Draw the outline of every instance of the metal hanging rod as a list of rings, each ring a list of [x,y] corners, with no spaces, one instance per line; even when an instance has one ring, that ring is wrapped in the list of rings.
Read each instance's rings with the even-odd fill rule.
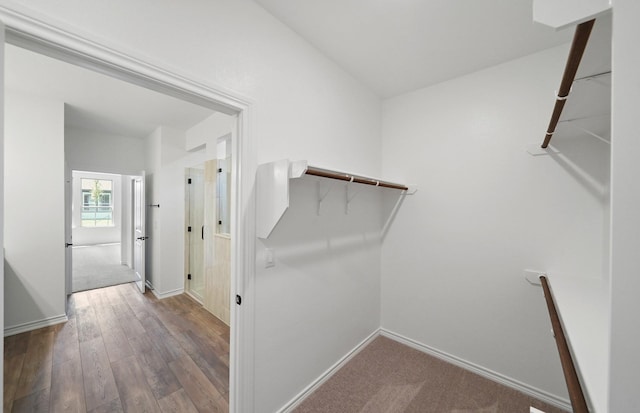
[[[576,28],[574,36],[564,72],[549,125],[543,142],[541,148],[547,148],[555,130],[565,104],[570,92],[571,86],[574,81],[579,65],[583,55],[591,32],[595,21],[594,19],[580,24]]]
[[[308,175],[316,176],[350,182],[395,189],[407,191],[409,188],[405,185],[384,181],[382,181],[371,178],[353,175],[345,173],[308,166],[305,172]]]

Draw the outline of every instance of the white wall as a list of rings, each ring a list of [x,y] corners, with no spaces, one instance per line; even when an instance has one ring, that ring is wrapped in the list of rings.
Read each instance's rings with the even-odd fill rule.
[[[5,313],[5,329],[64,316],[65,310],[64,184],[64,107],[62,102],[18,94],[6,93],[5,153],[5,209],[4,213],[5,281],[4,301]]]
[[[219,158],[217,151],[217,139],[233,132],[235,128],[236,121],[236,117],[227,115],[220,113],[215,113],[203,121],[195,125],[186,131],[186,150],[191,151],[204,145],[205,147],[207,159],[215,159]]]
[[[160,193],[159,181],[156,176],[161,167],[161,128],[157,127],[149,136],[145,138],[145,201],[146,205],[159,203],[155,195]],[[159,288],[159,277],[156,277],[156,268],[159,272],[160,242],[156,242],[156,238],[160,238],[161,234],[158,208],[147,208],[146,211],[145,233],[149,237],[145,242],[145,276],[148,282],[155,288]]]
[[[75,127],[66,127],[65,132],[65,153],[66,159],[71,169],[76,170],[120,174],[138,175],[144,169],[145,161],[145,139],[103,133]]]
[[[259,241],[257,247],[257,260],[256,289],[262,293],[257,296],[256,329],[256,359],[260,361],[256,366],[256,377],[263,378],[278,376],[280,390],[285,400],[291,399],[329,367],[380,326],[380,236],[383,220],[381,201],[383,193],[380,189],[352,184],[350,210],[346,214],[345,183],[324,180],[320,192],[329,191],[322,203],[320,216],[317,214],[318,202],[317,179],[305,177],[291,181],[290,206],[268,239]],[[276,411],[279,405],[269,394],[274,389],[265,381],[256,386],[256,399],[264,401],[256,411],[265,412]],[[271,249],[275,258],[275,267],[265,268],[266,248]]]
[[[149,238],[146,245],[147,252],[146,275],[156,294],[161,297],[182,292],[184,288],[184,280],[185,186],[185,169],[202,163],[206,156],[205,151],[189,152],[185,151],[185,132],[162,126],[156,129],[146,140],[148,146],[146,192],[146,204],[159,204],[161,208],[147,208],[147,234]]]
[[[418,184],[419,192],[406,198],[384,242],[382,252],[382,327],[555,396],[566,398],[566,391],[541,289],[530,285],[523,279],[523,270],[527,268],[574,276],[601,277],[606,253],[604,246],[609,175],[609,146],[587,135],[572,139],[557,138],[552,142],[560,151],[558,155],[533,157],[526,152],[527,144],[541,144],[553,104],[553,95],[566,61],[568,46],[562,46],[385,101],[383,108],[383,174],[386,178]]]
[[[280,159],[309,159],[315,164],[376,176],[380,166],[380,102],[369,90],[252,1],[210,0],[192,0],[179,6],[171,0],[137,0],[133,6],[130,0],[117,0],[106,3],[71,0],[58,5],[46,0],[4,0],[2,4],[120,51],[207,84],[215,84],[247,96],[254,101],[253,128],[259,163]],[[146,13],[131,12],[137,9],[150,11]]]
[[[2,4],[21,10],[33,17],[205,84],[218,85],[248,97],[253,103],[251,131],[255,147],[255,158],[243,160],[243,176],[254,177],[256,164],[281,159],[308,159],[311,164],[379,176],[381,162],[380,149],[380,101],[374,94],[252,1],[212,0],[193,0],[179,4],[170,0],[139,0],[134,3],[128,0],[116,0],[105,3],[74,0],[54,4],[47,0],[7,1]],[[270,343],[257,351],[255,359],[255,388],[259,389],[254,404],[258,411],[270,411],[286,403],[297,389],[309,384],[309,378],[318,372],[318,364],[326,369],[337,360],[334,356],[357,344],[356,334],[341,335],[347,327],[360,332],[360,318],[349,319],[321,333],[338,339],[326,341],[324,346],[311,346],[304,349],[308,360],[320,360],[319,364],[305,363],[292,364],[283,359],[288,350],[302,351],[295,338],[310,341],[302,316],[323,319],[334,315],[332,308],[352,308],[352,296],[360,296],[362,289],[368,287],[359,277],[339,285],[325,278],[318,279],[319,287],[330,306],[309,309],[303,301],[295,300],[287,302],[289,314],[300,314],[300,318],[284,324],[278,320],[263,318],[254,338],[255,343]],[[255,314],[271,310],[270,304],[282,299],[284,291],[293,297],[301,284],[292,282],[291,274],[276,275],[261,278],[255,289]],[[322,266],[320,254],[299,270],[299,275],[308,276]],[[267,369],[275,360],[281,360],[284,368]],[[295,239],[298,230],[291,228],[287,236]],[[159,200],[161,208],[151,214],[162,213],[164,200]]]
[[[108,243],[117,243],[121,242],[123,207],[121,176],[112,174],[104,174],[76,171],[72,172],[73,181],[72,236],[73,244],[77,246],[86,245],[94,245]],[[82,179],[89,179],[93,180],[98,179],[111,180],[113,187],[112,191],[113,213],[113,226],[107,227],[83,227],[81,220],[82,204]]]
[[[640,311],[640,279],[638,272],[640,265],[640,236],[640,188],[637,183],[640,176],[640,140],[638,136],[638,107],[637,102],[640,91],[638,76],[640,69],[640,51],[637,45],[640,32],[636,17],[640,14],[640,3],[635,0],[615,0],[613,20],[613,45],[612,138],[611,241],[611,325],[609,389],[609,411],[613,413],[622,412],[640,411],[640,400],[638,396],[638,384],[640,380],[640,355],[637,350],[640,343],[640,330],[638,322]]]

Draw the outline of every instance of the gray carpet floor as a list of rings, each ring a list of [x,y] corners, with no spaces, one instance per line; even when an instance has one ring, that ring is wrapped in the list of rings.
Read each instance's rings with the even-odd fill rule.
[[[353,358],[295,409],[294,413],[376,413],[380,412],[447,413],[529,413],[532,406],[546,413],[564,413],[564,411],[512,389],[489,380],[441,360],[384,337],[378,337]]]
[[[74,246],[72,253],[73,254],[72,263],[73,272],[72,279],[72,291],[76,292],[136,281],[137,279],[134,271],[127,266],[120,264],[120,243],[116,244],[107,244],[88,246]]]

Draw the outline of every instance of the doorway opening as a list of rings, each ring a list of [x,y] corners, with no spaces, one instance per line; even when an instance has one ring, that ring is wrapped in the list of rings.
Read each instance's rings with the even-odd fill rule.
[[[230,133],[219,137],[212,137],[211,142],[215,144],[216,159],[210,159],[198,166],[186,169],[185,173],[186,191],[185,195],[186,203],[186,243],[185,256],[186,288],[188,293],[197,300],[210,312],[227,325],[230,325],[231,246],[230,211],[232,174],[230,168],[232,158]]]
[[[250,200],[250,184],[255,166],[251,162],[248,138],[248,118],[249,102],[223,91],[200,84],[94,44],[77,36],[65,36],[36,21],[18,27],[7,26],[7,43],[20,46],[111,77],[215,110],[233,117],[234,129],[230,145],[234,154],[231,166],[231,188],[229,232],[235,234],[230,241],[230,289],[229,298],[244,295],[246,280],[252,283],[253,237],[253,222],[240,221],[240,215],[252,217],[253,206]],[[243,410],[242,406],[250,406],[252,402],[252,377],[251,340],[242,340],[242,336],[251,332],[253,319],[241,315],[251,316],[253,301],[249,295],[242,300],[244,312],[240,312],[238,306],[229,306],[231,324],[230,347],[229,407],[232,411]],[[161,231],[168,236],[161,238],[170,240],[175,223],[164,225],[168,216],[181,217],[168,207],[176,204],[171,196],[159,196],[154,190],[160,186],[168,171],[155,171],[147,179],[147,188],[151,187],[152,198],[145,201],[146,209],[148,226],[152,237]],[[168,144],[166,155],[160,156],[160,162],[167,161],[166,166],[173,171],[179,168],[183,177],[184,168],[207,160],[205,147],[197,145],[187,149],[189,159],[181,163],[170,159],[173,146]],[[162,268],[162,263],[153,263],[159,254],[153,253],[141,256],[150,264],[152,273]],[[65,104],[65,113],[94,114],[89,110],[83,110],[71,104]],[[172,139],[169,128],[165,128],[167,142],[156,134],[149,138],[161,146]],[[159,286],[170,295],[176,294],[185,288],[171,290],[160,280],[154,286],[157,291]],[[162,249],[162,244],[157,238],[148,243]],[[241,177],[241,159],[250,159],[242,168],[246,173]],[[177,254],[183,255],[183,250],[173,251],[169,260]],[[118,172],[107,167],[99,169],[109,173]],[[183,273],[179,272],[180,282],[184,283]],[[247,286],[248,295],[254,290]],[[151,158],[155,156],[154,152],[146,155]],[[177,225],[182,232],[182,221]],[[101,147],[108,150],[109,143]],[[84,166],[77,169],[88,170]]]
[[[134,230],[134,180],[142,177],[73,170],[71,175],[72,202],[66,208],[71,210],[71,220],[72,247],[71,266],[72,272],[71,291],[76,292],[133,282],[141,282],[141,272],[135,270],[134,261],[136,256]]]

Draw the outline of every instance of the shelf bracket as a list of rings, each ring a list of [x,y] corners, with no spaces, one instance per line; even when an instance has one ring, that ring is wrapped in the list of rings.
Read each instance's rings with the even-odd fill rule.
[[[321,180],[316,181],[317,191],[317,215],[320,216],[321,214],[321,207],[322,203],[326,197],[331,191],[333,189],[333,185],[330,183],[326,183],[327,189],[324,191],[322,190],[323,184]]]
[[[355,186],[350,184],[353,182],[353,179],[345,185],[345,197],[346,201],[345,212],[347,214],[349,214],[350,210],[350,204],[357,195],[359,195],[362,190],[361,188],[355,188]]]

